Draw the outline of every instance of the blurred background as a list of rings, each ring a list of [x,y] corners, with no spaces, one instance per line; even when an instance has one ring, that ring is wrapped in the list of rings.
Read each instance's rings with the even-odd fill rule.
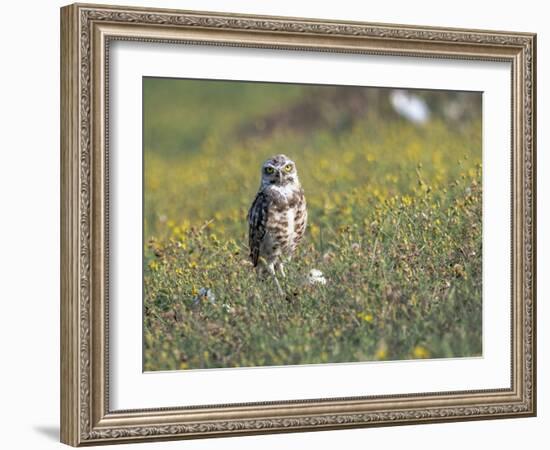
[[[425,182],[442,186],[464,169],[457,162],[466,156],[472,168],[481,161],[481,94],[473,92],[410,90],[383,88],[282,84],[226,81],[143,78],[144,114],[144,221],[145,237],[165,237],[211,220],[216,222],[217,232],[241,240],[245,238],[245,219],[248,207],[258,187],[262,162],[273,154],[284,153],[296,161],[300,177],[308,198],[313,228],[342,220],[333,217],[330,221],[324,216],[338,214],[337,204],[354,189],[370,186],[363,194],[380,200],[394,195],[411,193],[417,183],[417,166],[422,163]],[[353,220],[361,220],[360,214],[353,214]]]

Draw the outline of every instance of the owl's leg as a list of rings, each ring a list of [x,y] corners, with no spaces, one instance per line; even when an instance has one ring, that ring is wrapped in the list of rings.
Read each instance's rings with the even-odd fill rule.
[[[284,278],[286,277],[283,264],[282,262],[277,262],[275,267],[276,267],[277,271],[278,270],[281,277]]]
[[[268,271],[272,276],[275,282],[278,291],[280,295],[284,295],[284,291],[282,289],[276,274],[275,269],[275,263],[272,262],[267,265],[267,269]]]

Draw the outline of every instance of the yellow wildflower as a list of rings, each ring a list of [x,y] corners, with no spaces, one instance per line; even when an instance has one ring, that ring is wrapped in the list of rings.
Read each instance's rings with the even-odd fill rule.
[[[369,323],[372,323],[374,319],[373,314],[361,312],[357,314],[357,316],[358,318],[365,321]]]
[[[413,350],[413,355],[414,357],[419,359],[428,358],[430,355],[429,351],[424,347],[422,346],[416,346]]]
[[[403,196],[401,200],[402,200],[403,205],[408,206],[410,206],[412,203],[412,198],[408,195],[404,195],[406,196]]]

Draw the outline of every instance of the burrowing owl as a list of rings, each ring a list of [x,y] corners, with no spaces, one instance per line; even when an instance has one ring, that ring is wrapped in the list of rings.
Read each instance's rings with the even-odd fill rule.
[[[281,154],[268,159],[263,165],[261,171],[261,185],[248,213],[250,254],[254,267],[265,269],[273,276],[279,293],[283,293],[277,277],[276,271],[284,278],[283,262],[290,259],[305,232],[307,220],[307,213],[305,196],[299,180],[295,163],[286,156]]]

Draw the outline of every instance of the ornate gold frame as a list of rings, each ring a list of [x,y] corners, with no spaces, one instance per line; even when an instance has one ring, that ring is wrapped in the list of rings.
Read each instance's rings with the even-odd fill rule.
[[[61,397],[61,441],[74,446],[152,440],[207,437],[465,420],[533,416],[536,412],[535,263],[536,259],[535,162],[535,130],[536,38],[534,34],[316,20],[75,4],[61,9]],[[133,40],[318,51],[504,61],[510,62],[512,69],[512,302],[512,384],[509,389],[314,400],[151,410],[110,411],[108,395],[108,301],[105,290],[108,285],[107,254],[108,198],[106,194],[108,153],[107,67],[111,40]]]

